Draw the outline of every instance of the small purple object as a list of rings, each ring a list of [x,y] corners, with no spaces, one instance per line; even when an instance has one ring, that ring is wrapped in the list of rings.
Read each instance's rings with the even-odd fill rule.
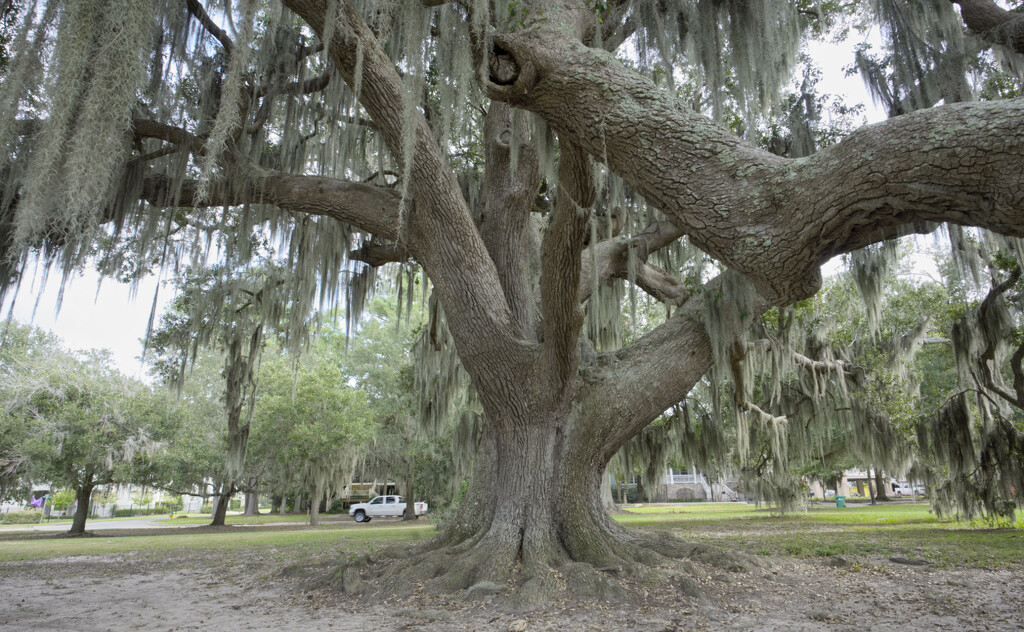
[[[42,497],[31,500],[29,504],[32,506],[37,507],[41,507],[44,501],[44,497]]]

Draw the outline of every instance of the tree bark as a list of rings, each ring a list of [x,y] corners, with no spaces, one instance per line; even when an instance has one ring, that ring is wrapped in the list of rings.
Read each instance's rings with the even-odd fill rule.
[[[310,503],[310,509],[309,524],[313,527],[318,527],[320,523],[320,507],[322,500],[322,489],[319,484],[314,487],[313,496]]]
[[[251,479],[250,484],[251,490],[246,492],[244,516],[258,516],[259,514],[258,500],[259,496],[258,487],[258,479]]]
[[[279,516],[283,516],[287,514],[287,495],[282,494],[279,507],[278,514]]]
[[[410,455],[406,461],[404,489],[405,499],[406,505],[403,516],[403,521],[418,520],[415,510],[415,492],[413,472],[414,457]]]
[[[884,474],[880,469],[876,469],[875,474],[875,486],[876,492],[875,497],[877,501],[889,501],[890,499],[888,495],[889,490],[887,485],[885,482],[885,478]]]
[[[927,221],[945,221],[981,226],[1010,236],[1023,234],[1024,194],[1016,184],[1020,157],[1024,152],[1024,137],[1018,133],[1024,99],[951,105],[899,117],[858,130],[833,147],[804,159],[783,159],[748,144],[702,116],[678,104],[675,95],[662,90],[602,50],[593,49],[555,29],[538,28],[496,37],[499,55],[508,55],[504,66],[517,69],[512,78],[491,77],[490,96],[537,113],[553,126],[561,139],[569,139],[608,166],[669,217],[700,248],[751,279],[763,297],[780,304],[802,299],[816,292],[821,283],[819,266],[832,256],[911,231],[925,230]]]
[[[230,487],[222,488],[222,493],[215,496],[211,522],[209,526],[225,526],[226,512],[229,506],[231,497],[234,490]]]
[[[68,534],[81,535],[85,533],[85,527],[87,519],[91,496],[95,485],[91,481],[84,484],[76,490],[76,509],[72,524]]]

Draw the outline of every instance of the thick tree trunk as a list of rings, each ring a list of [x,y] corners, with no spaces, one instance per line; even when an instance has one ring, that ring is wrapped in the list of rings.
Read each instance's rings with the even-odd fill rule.
[[[296,493],[292,509],[292,514],[300,514],[304,513],[303,502],[303,497],[302,493]]]
[[[597,571],[615,569],[626,570],[665,560],[659,554],[683,554],[682,544],[626,531],[609,517],[601,499],[601,480],[609,455],[607,446],[602,446],[586,428],[586,420],[572,410],[563,409],[530,416],[529,422],[508,420],[488,426],[481,441],[468,494],[447,529],[434,541],[432,550],[413,557],[410,564],[397,564],[389,574],[389,591],[423,578],[432,590],[459,591],[484,580],[502,584],[512,579],[518,584],[517,595],[526,602],[542,601],[559,590],[552,582],[552,567],[588,579],[569,585],[571,591],[603,598],[624,594],[621,586]]]
[[[287,514],[287,501],[288,499],[286,495],[282,495],[281,498],[278,513],[279,516],[283,516]]]
[[[80,535],[84,533],[86,524],[91,496],[94,486],[92,483],[88,483],[76,489],[76,509],[72,525],[68,533],[73,534]]]
[[[250,486],[251,490],[246,492],[244,516],[259,516],[258,499],[258,479],[253,479]]]
[[[229,506],[232,493],[231,487],[228,491],[215,497],[212,519],[210,526],[225,526],[226,512]]]
[[[645,503],[645,493],[643,481],[643,474],[638,474],[636,478],[637,482],[636,486],[637,490],[637,502],[641,504]]]
[[[888,501],[890,500],[884,474],[881,470],[876,469],[875,474],[875,486],[876,490],[875,499],[878,501]]]

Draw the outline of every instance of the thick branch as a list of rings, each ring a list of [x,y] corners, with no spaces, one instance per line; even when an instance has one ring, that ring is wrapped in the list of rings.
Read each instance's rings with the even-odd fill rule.
[[[611,278],[630,279],[628,249],[635,248],[634,259],[638,265],[633,275],[639,287],[660,301],[676,306],[681,305],[691,295],[690,288],[656,266],[646,263],[648,255],[667,246],[683,236],[683,231],[670,222],[660,221],[652,224],[635,237],[618,237],[602,241],[586,250],[583,255],[579,299],[582,303],[591,295],[596,265],[596,276],[599,281]]]
[[[457,180],[420,111],[415,108],[406,113],[404,86],[395,67],[353,5],[347,2],[342,4],[339,21],[328,52],[341,75],[350,86],[356,83],[357,60],[361,60],[360,102],[377,125],[385,142],[408,182],[416,207],[409,210],[409,231],[399,240],[424,267],[431,279],[450,318],[448,322],[462,361],[484,397],[485,406],[505,405],[488,399],[487,393],[498,394],[521,374],[531,359],[514,334],[511,313],[502,293],[498,274],[478,232]],[[327,0],[285,0],[285,5],[305,20],[318,35],[322,34],[327,7]],[[412,160],[406,164],[405,138],[411,125],[414,138]],[[508,360],[495,367],[495,357],[502,357]]]
[[[222,183],[209,187],[209,196],[200,201],[196,199],[197,180],[186,181],[176,188],[168,177],[160,175],[147,177],[143,184],[141,198],[157,206],[208,207],[251,203],[272,204],[289,211],[332,217],[384,239],[395,240],[398,235],[400,194],[393,189],[321,177],[298,175],[268,170],[263,176],[240,182]]]
[[[923,229],[927,222],[944,221],[980,226],[1005,234],[1024,235],[1024,190],[1019,185],[1023,148],[1024,99],[945,106],[897,118],[859,130],[838,145],[806,159],[786,160],[755,148],[700,115],[679,106],[677,100],[603,51],[586,47],[541,28],[496,39],[518,74],[492,83],[490,95],[535,112],[598,159],[607,159],[609,166],[688,234],[694,244],[750,278],[763,296],[776,303],[798,300],[815,292],[820,284],[819,265],[830,257],[893,236]]]
[[[1024,385],[1024,374],[1021,369],[1020,363],[1024,353],[1024,346],[1018,348],[1014,354],[1011,366],[1014,376],[1014,385],[1016,393],[1016,397],[1005,391],[996,380],[993,370],[1000,371],[996,365],[997,346],[1002,342],[986,335],[986,345],[979,357],[979,363],[984,382],[983,386],[1016,406],[1021,407],[1024,400],[1024,393],[1021,389]],[[978,320],[983,323],[992,321],[988,314],[993,307],[996,300],[1001,298],[1021,277],[1021,271],[1020,267],[1015,267],[1007,278],[993,287],[979,305],[978,312]]]
[[[552,372],[553,382],[561,387],[576,371],[579,361],[578,336],[585,320],[579,302],[581,255],[590,224],[590,209],[596,197],[592,163],[588,155],[572,142],[561,142],[560,147],[559,184],[554,211],[544,236],[541,248],[541,294],[543,339],[545,364]]]
[[[409,258],[408,252],[403,248],[394,244],[365,243],[359,248],[350,252],[349,258],[354,261],[359,261],[367,264],[373,267],[378,267],[390,263],[407,261]]]
[[[511,311],[513,328],[522,339],[535,340],[535,298],[532,288],[536,252],[530,214],[541,180],[536,140],[532,138],[524,116],[515,116],[510,105],[498,102],[491,102],[484,120],[484,131],[486,158],[486,169],[482,192],[483,212],[480,223],[480,232],[491,258],[495,263],[505,299]],[[513,167],[512,158],[513,150],[518,151],[518,159]]]
[[[1024,14],[1011,12],[1006,10],[999,6],[992,0],[950,0],[960,5],[962,19],[969,29],[979,35],[988,42],[1005,46],[1018,53],[1024,54]]]
[[[600,356],[598,367],[584,375],[589,396],[580,398],[589,413],[581,416],[589,421],[587,427],[580,430],[604,450],[605,463],[627,441],[660,414],[682,400],[711,367],[713,361],[712,346],[704,325],[705,301],[721,292],[725,275],[735,273],[727,272],[707,283],[703,290],[688,301],[667,321],[632,344],[613,354]],[[758,317],[769,307],[769,303],[758,297],[753,303],[750,318]]]
[[[180,146],[184,146],[194,153],[201,153],[203,143],[201,139],[181,128],[147,119],[134,119],[132,123],[134,133],[137,138],[151,138],[166,141]]]

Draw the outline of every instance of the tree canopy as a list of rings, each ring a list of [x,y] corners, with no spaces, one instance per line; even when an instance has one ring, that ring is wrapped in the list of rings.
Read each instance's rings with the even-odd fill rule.
[[[93,490],[99,486],[127,484],[136,480],[136,468],[160,447],[155,436],[169,401],[156,395],[147,387],[120,374],[102,353],[85,354],[79,357],[51,343],[1,367],[0,373],[0,425],[4,430],[1,458],[8,463],[0,483],[37,481],[72,490],[78,504],[70,532],[83,533]]]

